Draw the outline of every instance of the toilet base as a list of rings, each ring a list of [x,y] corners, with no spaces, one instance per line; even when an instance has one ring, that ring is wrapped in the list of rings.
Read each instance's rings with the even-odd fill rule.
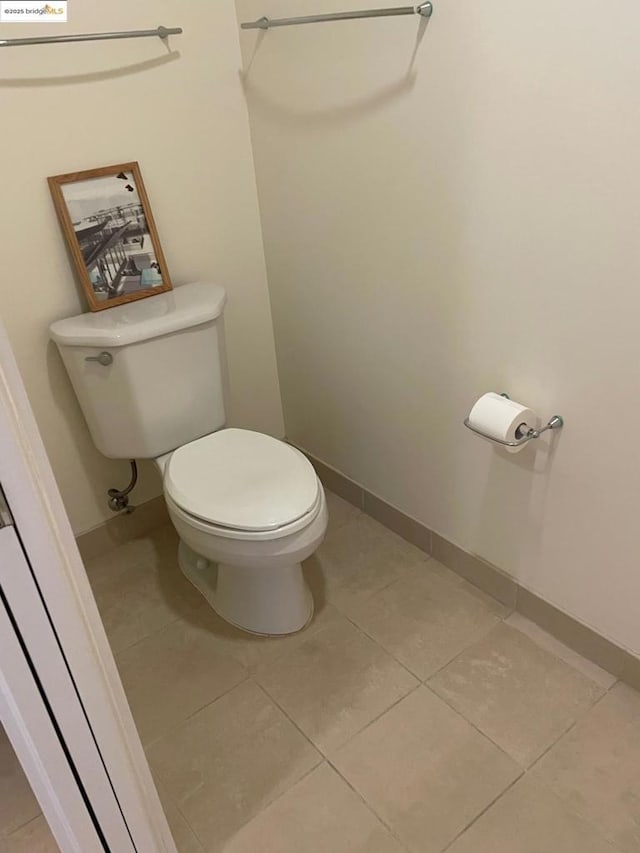
[[[297,632],[306,627],[313,615],[314,608],[312,595],[304,579],[300,562],[268,568],[231,565],[223,563],[215,564],[202,557],[181,541],[178,552],[178,562],[183,573],[205,598],[217,614],[226,621],[247,632],[262,636],[279,636]]]

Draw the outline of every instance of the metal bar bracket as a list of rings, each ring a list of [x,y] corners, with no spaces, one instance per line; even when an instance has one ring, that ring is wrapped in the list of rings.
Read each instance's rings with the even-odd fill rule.
[[[170,28],[159,25],[156,29],[101,33],[77,34],[8,39],[0,40],[0,48],[31,45],[66,43],[93,41],[156,37],[165,40],[171,35],[183,33],[183,29],[178,27]]]
[[[263,16],[255,21],[241,23],[241,29],[259,29],[266,30],[274,27],[278,27],[316,23],[382,17],[388,17],[417,14],[425,18],[431,17],[433,10],[433,2],[423,2],[416,6],[411,6],[354,11],[296,17],[273,19]]]

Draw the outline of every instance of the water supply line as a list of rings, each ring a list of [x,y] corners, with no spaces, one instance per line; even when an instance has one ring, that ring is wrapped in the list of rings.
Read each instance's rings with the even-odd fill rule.
[[[129,514],[133,512],[135,507],[129,505],[129,495],[136,485],[138,476],[137,465],[136,460],[129,460],[131,468],[131,480],[125,489],[121,490],[114,488],[108,489],[108,504],[111,510],[115,512],[121,512],[125,514]]]

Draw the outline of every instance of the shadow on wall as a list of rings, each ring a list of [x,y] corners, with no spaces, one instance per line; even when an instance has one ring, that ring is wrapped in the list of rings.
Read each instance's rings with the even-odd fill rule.
[[[536,565],[540,552],[551,469],[555,453],[561,438],[561,433],[554,433],[544,438],[531,441],[523,450],[516,454],[498,446],[493,446],[483,493],[479,505],[480,509],[471,535],[474,552],[498,566],[505,569],[519,581],[523,581],[521,567]]]
[[[271,93],[257,85],[251,74],[251,68],[268,34],[265,30],[259,31],[254,48],[244,70],[239,70],[239,76],[246,95],[251,97],[253,107],[267,111],[289,124],[300,124],[310,127],[356,120],[362,116],[383,108],[390,102],[411,92],[414,88],[416,81],[414,66],[419,49],[431,19],[421,17],[419,23],[415,44],[405,73],[398,79],[366,97],[326,109],[312,110],[296,110],[282,102],[274,99]]]
[[[95,83],[129,76],[133,74],[142,73],[160,66],[179,60],[182,55],[177,51],[170,51],[168,54],[141,62],[119,67],[88,73],[41,77],[16,77],[0,78],[0,88],[34,88]]]

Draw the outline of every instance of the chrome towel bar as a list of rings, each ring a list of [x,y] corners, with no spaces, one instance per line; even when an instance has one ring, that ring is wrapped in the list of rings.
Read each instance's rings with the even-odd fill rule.
[[[418,14],[426,18],[431,17],[434,5],[430,2],[424,2],[416,6],[411,6],[344,12],[276,19],[271,19],[265,16],[253,22],[246,22],[241,24],[241,29],[261,29],[265,30],[270,28],[304,24],[381,17],[387,17]]]
[[[107,40],[158,37],[164,40],[170,35],[181,34],[184,30],[178,27],[170,28],[160,26],[154,29],[102,33],[76,34],[8,39],[0,39],[0,48],[29,45],[52,44]]]

